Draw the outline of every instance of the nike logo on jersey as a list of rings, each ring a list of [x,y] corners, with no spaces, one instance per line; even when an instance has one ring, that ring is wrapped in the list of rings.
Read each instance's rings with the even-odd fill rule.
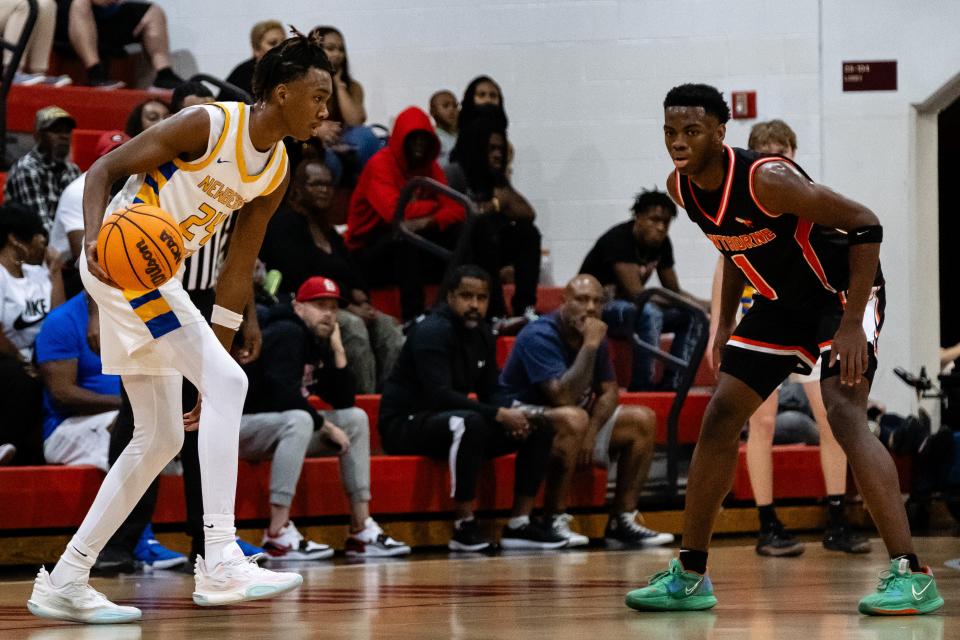
[[[86,558],[89,555],[80,551],[74,546],[71,545],[74,550],[82,556]]]
[[[754,223],[750,220],[738,217],[735,217],[735,220],[745,226],[751,229],[754,225]]]
[[[915,599],[919,600],[925,592],[933,583],[932,579],[919,591],[916,590],[916,585],[911,585],[912,594]]]
[[[229,163],[232,161],[224,160],[221,158],[217,158],[216,163],[218,164]]]
[[[17,317],[13,324],[13,328],[18,331],[20,331],[44,321],[45,315],[33,320],[25,320],[22,314],[18,317]]]

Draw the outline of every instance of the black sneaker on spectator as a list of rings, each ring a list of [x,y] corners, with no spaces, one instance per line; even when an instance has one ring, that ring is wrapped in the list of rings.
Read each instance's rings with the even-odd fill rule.
[[[363,557],[367,558],[378,557],[393,557],[410,554],[412,549],[407,545],[394,539],[386,534],[373,518],[368,517],[364,524],[364,529],[359,532],[352,534],[346,539],[345,552],[348,557]]]
[[[131,574],[136,572],[141,568],[142,564],[137,561],[131,551],[126,551],[109,545],[102,550],[93,566],[90,574],[102,576],[114,576],[118,574]]]
[[[87,86],[98,89],[109,90],[121,89],[127,86],[125,83],[121,81],[104,78],[102,79],[92,79],[88,81]]]
[[[475,552],[486,551],[492,547],[492,542],[484,535],[475,519],[470,519],[455,523],[452,537],[448,543],[448,549],[457,552]]]
[[[871,544],[869,540],[857,534],[846,526],[827,529],[823,539],[823,547],[829,550],[838,551],[853,554],[863,554],[871,552]]]
[[[262,545],[263,550],[269,555],[270,559],[275,561],[316,560],[326,559],[334,556],[334,551],[330,546],[305,539],[296,528],[293,521],[288,521],[277,536],[270,536],[269,532],[265,530]]]
[[[605,543],[608,548],[617,549],[641,548],[671,544],[674,540],[673,534],[654,531],[637,522],[638,517],[642,518],[637,511],[633,511],[611,516],[605,531]]]
[[[8,465],[13,459],[17,451],[16,447],[13,444],[5,443],[0,445],[0,466]]]
[[[784,557],[795,557],[804,553],[804,545],[785,530],[780,522],[775,522],[772,526],[766,529],[761,529],[756,547],[756,553],[763,556]]]
[[[163,90],[172,90],[185,82],[185,80],[172,71],[171,67],[167,67],[157,71],[156,75],[151,88]]]
[[[554,533],[567,540],[566,548],[585,546],[589,544],[589,538],[586,536],[572,530],[570,524],[574,517],[565,513],[555,515],[551,517],[549,522],[547,523]]]
[[[525,522],[518,527],[504,526],[500,542],[501,548],[507,550],[547,550],[558,549],[567,545],[567,539],[556,532],[551,528],[542,525],[527,518]]]

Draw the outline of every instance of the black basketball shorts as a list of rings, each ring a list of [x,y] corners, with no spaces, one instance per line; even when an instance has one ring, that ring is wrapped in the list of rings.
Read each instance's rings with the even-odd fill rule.
[[[808,308],[788,308],[779,302],[757,297],[753,305],[740,322],[722,351],[720,370],[741,380],[764,398],[770,395],[790,373],[809,374],[821,356],[825,359],[821,366],[821,380],[840,374],[840,366],[828,367],[832,342],[842,317],[845,297],[841,294],[822,305],[812,305]],[[869,364],[865,375],[871,383],[877,367],[877,345],[884,318],[885,296],[881,285],[873,289],[864,313],[863,326],[868,342]]]

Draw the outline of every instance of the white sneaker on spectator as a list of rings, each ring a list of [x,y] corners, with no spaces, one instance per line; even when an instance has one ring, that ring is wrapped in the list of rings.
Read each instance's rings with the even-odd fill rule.
[[[569,514],[564,513],[553,516],[550,524],[553,531],[567,540],[566,548],[585,546],[589,544],[589,538],[572,530],[569,526],[574,517]]]
[[[278,536],[270,536],[269,531],[265,529],[263,541],[261,546],[273,561],[281,560],[319,560],[329,558],[335,554],[331,546],[304,539],[291,520],[285,525]]]
[[[345,548],[347,556],[356,557],[392,557],[410,554],[412,549],[407,545],[388,536],[372,517],[365,519],[363,531],[351,534],[346,541]]]
[[[202,557],[198,556],[195,565],[195,589],[192,600],[199,606],[215,606],[268,598],[288,592],[300,586],[304,580],[298,573],[276,572],[260,568],[256,562],[259,556],[238,556],[225,560],[212,569],[208,569]]]
[[[74,582],[58,588],[51,581],[47,571],[41,567],[35,580],[33,591],[27,604],[28,610],[36,616],[53,619],[94,624],[110,624],[132,622],[141,619],[141,611],[134,607],[116,605],[107,599],[105,595],[97,591],[85,582]]]
[[[0,467],[10,463],[16,454],[17,450],[13,444],[5,443],[0,445]]]
[[[637,548],[659,546],[672,543],[674,539],[674,534],[654,531],[641,524],[643,520],[638,511],[622,513],[615,517],[610,517],[605,533],[605,543],[608,548],[614,549]],[[639,516],[640,522],[636,522]]]

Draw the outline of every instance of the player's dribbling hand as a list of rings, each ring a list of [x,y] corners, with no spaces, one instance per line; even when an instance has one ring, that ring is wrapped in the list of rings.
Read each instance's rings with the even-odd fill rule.
[[[582,330],[582,334],[584,346],[599,347],[606,335],[607,331],[607,325],[603,321],[596,317],[588,316],[584,321]]]
[[[860,383],[869,363],[868,351],[865,333],[859,322],[842,322],[833,339],[830,355],[829,367],[839,366],[841,385],[854,386]]]
[[[97,244],[96,240],[87,243],[85,253],[89,272],[96,278],[105,284],[116,289],[122,288],[112,281],[105,271],[101,266],[98,261]]]
[[[198,430],[201,411],[201,399],[199,396],[196,405],[190,412],[183,414],[184,430],[189,432]]]

